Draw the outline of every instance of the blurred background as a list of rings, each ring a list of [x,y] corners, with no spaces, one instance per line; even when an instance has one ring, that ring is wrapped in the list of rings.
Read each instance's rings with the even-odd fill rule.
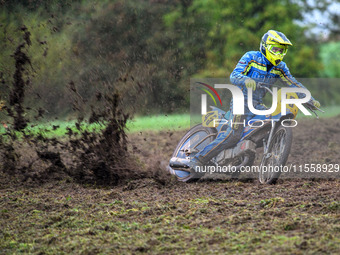
[[[262,35],[270,29],[274,29],[283,32],[293,44],[284,60],[295,78],[340,78],[340,1],[288,0],[242,0],[107,0],[101,1],[79,0],[32,0],[28,1],[2,0],[0,4],[0,63],[1,95],[3,100],[7,101],[6,94],[13,80],[15,68],[14,51],[23,40],[21,29],[25,26],[31,34],[30,45],[26,50],[31,59],[31,69],[24,74],[29,78],[29,90],[30,96],[27,103],[44,108],[50,117],[60,116],[72,118],[73,111],[70,106],[73,99],[68,96],[68,91],[76,88],[77,94],[84,103],[85,107],[90,107],[92,98],[104,89],[116,88],[122,96],[122,105],[138,115],[146,115],[176,113],[184,113],[189,111],[190,78],[225,78],[229,83],[229,76],[238,61],[247,50],[258,50]],[[324,86],[315,82],[304,84],[323,105],[336,107],[340,100],[340,86],[336,81]]]

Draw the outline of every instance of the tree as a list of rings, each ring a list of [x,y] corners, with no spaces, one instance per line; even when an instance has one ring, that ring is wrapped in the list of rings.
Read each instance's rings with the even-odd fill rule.
[[[302,19],[302,13],[303,9],[293,1],[288,0],[274,1],[266,0],[254,1],[248,0],[244,1],[230,0],[214,1],[216,0],[196,0],[190,5],[186,7],[184,5],[180,6],[173,12],[166,16],[168,26],[178,31],[187,32],[188,23],[193,27],[199,28],[197,34],[192,34],[192,43],[188,45],[179,38],[177,46],[183,49],[183,52],[191,52],[191,46],[194,45],[199,48],[194,51],[204,52],[205,63],[200,71],[201,76],[210,77],[224,77],[229,75],[242,55],[247,51],[252,50],[258,50],[261,38],[269,29],[273,29],[284,32],[294,45],[289,51],[285,60],[291,68],[293,74],[297,76],[308,77],[313,76],[319,69],[320,67],[314,45],[306,37],[304,33],[306,29],[298,25],[295,21]],[[192,55],[191,61],[194,61],[195,55]]]
[[[88,13],[83,14],[92,17],[75,34],[74,40],[75,44],[75,51],[83,63],[79,67],[82,71],[79,77],[80,92],[87,98],[96,93],[98,86],[103,86],[107,83],[113,84],[124,95],[126,107],[133,106],[141,113],[151,113],[168,112],[183,107],[183,88],[179,88],[178,84],[181,78],[182,66],[182,57],[178,54],[178,50],[171,35],[166,31],[162,18],[175,5],[170,1],[162,1],[155,3],[149,0],[141,1],[115,1],[107,2],[102,5],[97,5],[92,14]]]

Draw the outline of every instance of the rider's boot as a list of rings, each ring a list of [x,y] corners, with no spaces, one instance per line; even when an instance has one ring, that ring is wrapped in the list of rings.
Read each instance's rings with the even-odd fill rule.
[[[175,168],[188,169],[190,168],[189,163],[190,165],[190,159],[174,157],[173,157],[170,159],[169,166]]]
[[[192,172],[193,173],[199,171],[198,169],[200,169],[204,164],[199,160],[195,158],[190,159],[186,159],[174,157],[170,159],[169,166],[173,168],[181,169]]]

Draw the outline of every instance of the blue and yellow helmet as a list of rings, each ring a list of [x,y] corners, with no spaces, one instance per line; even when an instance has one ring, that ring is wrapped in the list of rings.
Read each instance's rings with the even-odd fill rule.
[[[291,46],[292,44],[289,40],[283,33],[273,30],[269,30],[268,32],[263,35],[260,46],[260,50],[263,55],[267,58],[269,62],[276,66],[282,61],[288,50],[288,46]]]

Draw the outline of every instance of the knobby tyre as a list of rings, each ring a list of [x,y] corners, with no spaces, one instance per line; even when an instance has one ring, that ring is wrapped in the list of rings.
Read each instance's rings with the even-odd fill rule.
[[[190,129],[183,137],[180,141],[173,153],[172,157],[186,158],[185,152],[186,150],[197,151],[201,150],[210,143],[216,138],[217,131],[215,128],[203,127],[202,124],[199,124]],[[194,182],[198,180],[205,175],[204,173],[196,172],[187,172],[174,169],[169,166],[171,172],[176,176],[179,181],[186,182]],[[194,153],[189,157],[191,158],[197,153]]]
[[[270,156],[264,159],[260,167],[259,179],[260,183],[265,184],[275,184],[281,174],[281,165],[282,167],[286,164],[291,148],[293,136],[292,128],[288,127],[280,126],[275,132],[270,143],[268,148],[268,152]]]

